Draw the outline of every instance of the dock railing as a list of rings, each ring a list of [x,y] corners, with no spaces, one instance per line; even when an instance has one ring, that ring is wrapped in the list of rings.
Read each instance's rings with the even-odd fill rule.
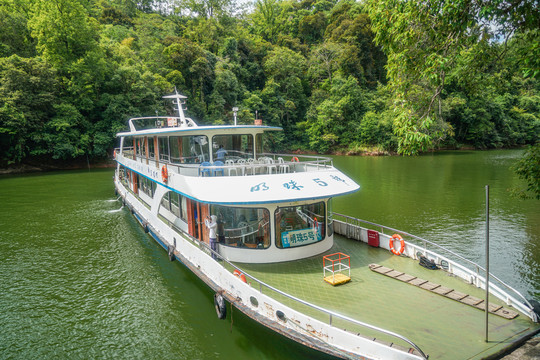
[[[278,289],[256,278],[223,257],[217,252],[211,249],[209,245],[197,239],[183,231],[167,219],[161,218],[164,221],[173,229],[193,244],[203,250],[209,255],[219,260],[223,266],[229,266],[231,270],[237,270],[243,273],[250,282],[256,282],[259,286],[259,291],[262,295],[265,289],[291,300],[294,302],[315,310],[320,313],[328,317],[328,325],[333,326],[333,319],[340,319],[352,324],[372,330],[400,340],[410,345],[412,349],[416,350],[420,357],[427,360],[428,356],[415,343],[404,336],[394,332],[378,327],[374,325],[357,320],[310,303]],[[272,295],[267,295],[271,297]]]
[[[334,230],[339,234],[351,238],[367,242],[367,240],[361,239],[361,231],[369,229],[374,230],[379,230],[380,235],[391,237],[393,233],[398,233],[404,237],[406,245],[410,249],[407,253],[413,258],[418,260],[418,253],[435,260],[439,266],[447,267],[446,271],[458,276],[480,288],[485,289],[486,284],[484,275],[486,272],[485,268],[471,260],[429,240],[420,237],[403,231],[386,226],[334,212],[333,215],[333,221],[339,223],[337,228],[334,224]],[[539,318],[530,302],[518,291],[506,283],[490,272],[490,278],[495,281],[490,281],[489,289],[490,293],[519,310],[530,318],[535,322],[539,322]],[[339,224],[344,224],[345,228],[345,232],[336,230],[339,226]],[[420,244],[413,243],[412,240]]]

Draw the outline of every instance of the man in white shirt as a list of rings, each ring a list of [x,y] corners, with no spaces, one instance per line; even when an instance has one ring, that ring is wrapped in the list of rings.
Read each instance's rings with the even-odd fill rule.
[[[211,249],[215,252],[217,252],[217,237],[216,233],[217,227],[217,216],[215,215],[211,215],[211,217],[207,217],[205,220],[205,224],[206,226],[209,230],[209,237],[210,245]],[[217,258],[213,252],[211,256],[215,259]]]

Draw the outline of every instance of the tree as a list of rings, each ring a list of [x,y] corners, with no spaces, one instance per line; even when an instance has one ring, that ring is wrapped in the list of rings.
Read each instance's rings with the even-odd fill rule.
[[[396,99],[394,109],[396,116],[394,129],[399,139],[399,152],[405,154],[414,154],[428,149],[453,132],[441,116],[441,95],[450,74],[463,78],[482,61],[485,62],[489,56],[490,42],[502,36],[508,38],[517,31],[528,34],[537,34],[538,18],[538,8],[526,1],[508,2],[477,1],[469,0],[458,2],[447,0],[430,0],[422,2],[404,2],[396,0],[387,1],[379,0],[366,3],[376,35],[375,40],[384,50],[389,58],[387,68],[391,88]],[[538,37],[530,48],[538,47]]]
[[[195,17],[199,16],[208,19],[223,16],[229,14],[235,6],[235,2],[231,0],[182,0],[177,2],[181,13],[183,9],[191,14],[190,15]]]
[[[535,198],[540,201],[540,142],[537,142],[536,144],[530,147],[514,167],[514,170],[520,178],[526,181],[527,185],[526,189],[520,190],[517,191],[517,195],[523,198]]]
[[[307,99],[304,89],[303,82],[305,71],[306,62],[303,56],[287,48],[277,47],[267,55],[264,61],[264,69],[268,79],[262,93],[265,103],[270,103],[275,105],[269,111],[279,114],[280,123],[286,131],[291,131],[294,124],[303,118],[307,104]]]
[[[55,71],[45,62],[37,58],[27,59],[14,55],[8,58],[0,58],[0,126],[1,164],[7,164],[18,163],[29,155],[31,151],[41,151],[45,149],[40,137],[47,122],[55,113],[54,105],[58,100],[58,82],[55,77]]]
[[[27,14],[29,4],[22,2],[16,2],[11,4],[5,0],[0,6],[0,57],[8,57],[13,54],[26,57],[31,57],[35,56],[34,40],[31,36],[27,24],[28,19]]]
[[[50,0],[46,1],[37,1],[34,3],[33,14],[29,22],[33,37],[37,38],[37,49],[46,59],[56,65],[64,67],[82,57],[96,45],[96,34],[92,22],[89,17],[87,10],[79,0]]]
[[[304,125],[309,136],[309,146],[316,151],[324,153],[332,149],[341,149],[346,148],[351,144],[358,140],[358,127],[363,116],[367,109],[365,98],[359,85],[357,80],[352,76],[345,77],[341,75],[337,75],[331,80],[327,79],[321,88],[314,92],[311,98],[311,105],[306,117],[306,124],[302,124]]]
[[[343,53],[343,47],[336,43],[330,42],[326,42],[314,48],[311,52],[310,65],[308,71],[312,79],[316,82],[327,79],[332,82],[333,73],[339,69],[340,62],[339,61]]]
[[[257,0],[255,4],[256,11],[252,14],[253,22],[253,28],[256,33],[264,38],[265,40],[274,42],[277,41],[278,35],[284,28],[287,22],[288,11],[292,8],[290,4],[279,0]]]

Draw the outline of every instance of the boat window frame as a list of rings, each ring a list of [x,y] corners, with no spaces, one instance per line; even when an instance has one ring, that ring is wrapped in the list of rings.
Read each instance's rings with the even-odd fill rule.
[[[211,204],[209,208],[209,215],[216,215],[218,218],[218,229],[217,234],[218,238],[218,242],[221,246],[225,246],[231,248],[255,250],[264,250],[271,247],[271,225],[270,210],[265,207],[248,207],[228,206],[217,204]],[[229,216],[223,214],[223,210],[231,212],[239,209],[243,214],[228,214],[230,216],[232,215],[236,222],[235,226],[245,221],[247,225],[242,227],[220,227],[220,223],[227,224],[222,219]],[[258,215],[256,220],[241,220],[241,216],[249,211],[253,211]],[[232,239],[236,239],[235,246],[231,243],[227,243],[227,238]],[[233,233],[233,236],[226,237],[226,232]],[[266,220],[266,225],[261,226],[261,222]],[[262,218],[259,214],[259,210],[262,211]],[[243,244],[239,246],[241,240]],[[246,242],[247,238],[250,242]],[[253,244],[250,240],[254,240]],[[262,239],[257,239],[262,237]]]
[[[148,149],[148,159],[155,160],[155,143],[154,136],[149,136],[147,141]]]
[[[170,162],[170,153],[169,136],[158,136],[159,160],[162,161],[166,162]]]
[[[185,196],[175,191],[169,190],[164,193],[160,201],[158,212],[158,214],[162,207],[177,218],[187,222],[187,202]],[[176,205],[171,196],[172,193],[174,198],[175,196],[177,200]],[[177,206],[177,210],[173,210],[173,206]]]
[[[210,161],[210,143],[208,135],[202,134],[198,134],[194,135],[192,134],[190,135],[175,135],[167,136],[168,140],[167,142],[168,146],[169,162],[175,164],[197,164],[201,163],[205,161]],[[199,154],[197,150],[193,156],[190,152],[189,156],[185,156],[184,150],[191,152],[191,147],[195,146],[196,138],[204,137],[206,144],[200,146],[198,150],[203,149],[202,153]],[[181,139],[182,152],[174,150],[179,150],[178,143],[170,145],[171,143],[180,138]],[[178,154],[180,156],[181,152],[183,157],[176,157],[174,155]],[[188,142],[184,142],[185,139]],[[187,146],[187,149],[183,148]],[[173,159],[179,159],[177,161]]]
[[[304,204],[291,206],[278,206],[274,211],[274,241],[276,248],[281,249],[286,249],[297,248],[311,245],[319,243],[327,238],[327,232],[326,225],[328,221],[327,206],[326,201],[322,200],[323,201],[312,202]],[[317,232],[321,235],[321,240],[312,241],[308,243],[303,244],[294,246],[282,246],[282,239],[281,222],[282,218],[278,219],[278,211],[283,210],[281,209],[303,207],[316,205],[317,204],[322,204],[322,212],[324,217],[324,221],[322,222],[319,221],[320,219],[316,217],[315,220],[311,219],[312,222],[317,222],[317,227],[320,231]],[[294,231],[300,231],[310,229],[308,228],[303,228],[299,229],[291,229],[287,232]],[[290,212],[296,212],[296,208],[294,211]]]
[[[142,176],[140,182],[139,190],[146,194],[148,196],[152,198],[154,198],[154,197],[157,187],[156,183],[152,180],[144,176]]]
[[[213,161],[222,160],[217,158],[217,151],[219,150],[219,146],[223,145],[224,141],[218,138],[231,138],[230,142],[234,143],[233,137],[237,136],[241,137],[246,135],[251,141],[251,145],[249,140],[247,141],[250,148],[251,152],[243,153],[246,155],[242,156],[242,150],[234,150],[232,145],[227,148],[224,147],[227,152],[227,154],[223,160],[223,161],[228,159],[227,156],[231,157],[234,156],[238,159],[246,159],[255,158],[256,150],[256,144],[255,135],[248,133],[243,133],[241,134],[216,134],[212,136],[212,157]],[[240,138],[240,149],[242,146],[243,140],[244,139]],[[231,151],[240,154],[238,155],[230,155]]]

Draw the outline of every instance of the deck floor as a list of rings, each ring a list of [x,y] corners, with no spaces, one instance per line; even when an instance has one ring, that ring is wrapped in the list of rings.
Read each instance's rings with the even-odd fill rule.
[[[432,359],[480,359],[499,351],[521,336],[540,327],[521,314],[513,321],[489,314],[489,342],[485,343],[485,313],[479,310],[425,290],[371,271],[367,265],[375,263],[440,284],[455,290],[481,298],[485,298],[485,292],[441,270],[427,270],[409,258],[396,256],[386,250],[370,247],[366,244],[336,235],[334,247],[325,254],[341,252],[351,256],[351,281],[342,285],[332,286],[323,280],[323,255],[291,262],[268,264],[239,264],[247,273],[276,288],[311,303],[358,320],[401,334],[414,342]],[[407,344],[334,318],[332,324],[353,332],[406,346]],[[327,322],[329,317],[283,297],[279,300],[289,306]],[[505,306],[500,300],[491,297],[490,302]]]

